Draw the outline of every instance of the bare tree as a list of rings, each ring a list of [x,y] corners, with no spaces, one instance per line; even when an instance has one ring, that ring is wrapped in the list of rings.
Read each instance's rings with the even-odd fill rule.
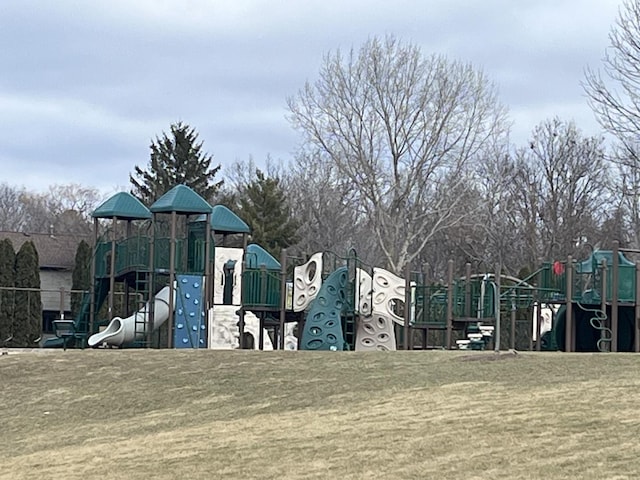
[[[600,72],[592,69],[587,69],[584,85],[590,105],[603,128],[612,134],[624,144],[630,143],[630,147],[637,144],[640,127],[640,41],[640,0],[625,0],[617,19],[609,34],[610,46],[603,59],[605,80]]]
[[[21,197],[25,191],[12,187],[5,183],[1,183],[0,186],[0,230],[5,231],[21,231],[24,225],[23,204],[22,206]]]
[[[587,253],[586,249],[598,239],[593,237],[612,202],[609,192],[609,170],[605,155],[602,138],[584,137],[573,122],[564,122],[556,118],[542,123],[534,129],[532,139],[528,147],[520,149],[516,154],[518,173],[515,178],[514,187],[520,196],[519,213],[526,237],[529,264],[533,267],[542,260]]]
[[[318,81],[308,84],[288,101],[291,123],[304,134],[304,148],[308,154],[335,167],[337,174],[347,182],[364,214],[372,221],[374,236],[390,268],[396,272],[415,259],[437,233],[460,222],[472,212],[462,207],[455,193],[459,186],[470,181],[469,165],[483,149],[505,131],[505,111],[497,102],[495,90],[483,74],[468,65],[436,56],[424,58],[417,46],[402,43],[391,37],[369,40],[358,52],[350,51],[346,58],[338,51],[325,57]]]
[[[23,219],[22,229],[34,232],[53,232],[69,234],[86,234],[91,233],[91,213],[98,205],[101,199],[100,193],[95,188],[89,188],[76,184],[69,184],[65,185],[52,185],[46,193],[22,192],[20,197]]]
[[[640,0],[625,0],[609,35],[609,46],[602,60],[604,71],[588,69],[585,76],[584,86],[590,105],[602,127],[618,141],[610,160],[618,167],[620,191],[622,195],[620,201],[620,221],[616,225],[625,227],[629,235],[618,235],[618,240],[627,241],[636,248],[640,247],[640,207],[638,203],[638,195],[640,191],[640,176],[638,172],[640,165],[640,44]]]
[[[619,145],[614,151],[611,158],[617,171],[617,181],[612,193],[617,200],[617,206],[608,222],[609,227],[608,232],[613,236],[609,240],[615,239],[632,248],[640,248],[640,168],[639,147],[633,144],[628,143]]]
[[[428,268],[427,273],[431,278],[442,279],[446,278],[448,260],[453,260],[455,271],[459,274],[464,274],[466,262],[470,263],[474,272],[494,272],[498,267],[505,272],[516,276],[527,263],[524,259],[524,240],[519,212],[519,193],[513,187],[518,170],[515,162],[506,145],[502,145],[494,151],[490,152],[478,163],[474,181],[456,192],[461,207],[473,211],[474,215],[464,221],[441,232],[432,240],[420,257],[423,270]]]
[[[480,208],[466,232],[466,241],[459,244],[465,246],[469,261],[474,261],[482,271],[492,271],[499,265],[505,272],[515,275],[526,265],[524,258],[524,245],[521,219],[518,214],[519,192],[513,188],[518,171],[516,162],[505,146],[486,158],[479,165],[475,202]]]
[[[368,218],[363,213],[355,199],[356,195],[350,185],[341,175],[337,174],[335,165],[321,161],[314,157],[299,155],[288,171],[283,184],[291,203],[292,209],[300,225],[298,232],[299,240],[296,250],[301,254],[308,254],[320,251],[332,251],[339,255],[345,255],[350,248],[354,248],[364,261],[370,263],[374,262],[378,253],[377,245],[370,234]]]

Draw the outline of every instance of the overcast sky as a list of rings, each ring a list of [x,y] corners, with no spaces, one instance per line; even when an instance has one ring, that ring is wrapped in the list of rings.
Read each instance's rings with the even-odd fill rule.
[[[223,166],[252,157],[259,165],[268,156],[288,162],[296,148],[297,136],[286,120],[286,100],[308,81],[315,81],[325,52],[358,48],[370,37],[390,34],[420,46],[425,55],[436,53],[474,64],[495,82],[513,123],[511,139],[516,144],[524,143],[535,125],[554,116],[575,121],[585,134],[596,134],[600,131],[586,103],[581,83],[586,65],[599,68],[621,0],[410,0],[398,1],[356,0],[0,0],[0,182],[40,192],[52,184],[75,183],[97,188],[108,194],[128,186],[133,165],[147,166],[150,141],[180,119],[197,129],[206,151]]]

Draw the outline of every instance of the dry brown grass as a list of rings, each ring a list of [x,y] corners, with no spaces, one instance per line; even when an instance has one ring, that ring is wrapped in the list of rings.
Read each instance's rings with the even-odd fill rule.
[[[570,479],[635,478],[640,470],[640,414],[640,355],[530,354],[491,361],[491,352],[470,358],[461,352],[331,353],[281,352],[114,350],[30,353],[0,357],[0,479],[76,479],[319,478],[427,478]]]

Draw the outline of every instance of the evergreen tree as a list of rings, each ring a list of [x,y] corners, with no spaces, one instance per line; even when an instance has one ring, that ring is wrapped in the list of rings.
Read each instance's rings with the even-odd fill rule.
[[[150,161],[146,170],[136,165],[134,174],[129,176],[133,187],[131,193],[149,206],[175,185],[183,184],[188,186],[208,201],[212,201],[223,182],[215,182],[214,178],[221,166],[211,167],[213,157],[202,151],[202,142],[198,140],[198,135],[194,128],[179,122],[171,125],[171,131],[170,136],[163,132],[162,136],[151,143]]]
[[[16,256],[15,267],[15,288],[30,290],[17,290],[15,295],[14,328],[14,344],[19,347],[29,347],[34,346],[34,341],[41,336],[42,314],[42,307],[40,290],[39,261],[37,252],[34,243],[28,240],[21,247]]]
[[[15,252],[12,244],[9,239],[0,240],[0,286],[2,289],[0,291],[0,344],[9,338],[13,333],[14,299],[15,292],[13,289],[15,286]]]
[[[286,196],[282,188],[278,177],[266,177],[262,171],[256,169],[255,178],[243,188],[238,197],[238,205],[239,215],[246,221],[250,228],[252,241],[260,245],[278,259],[282,249],[297,243],[297,230],[299,225],[292,217]]]
[[[90,290],[91,282],[91,267],[92,255],[91,248],[87,242],[83,240],[79,244],[76,251],[74,267],[72,274],[72,290],[77,291],[86,291]],[[73,292],[71,299],[71,307],[73,318],[76,318],[80,310],[82,304],[83,294]]]

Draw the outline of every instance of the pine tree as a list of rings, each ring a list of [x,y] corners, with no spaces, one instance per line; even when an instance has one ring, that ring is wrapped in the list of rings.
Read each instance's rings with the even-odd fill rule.
[[[150,145],[151,152],[150,161],[146,170],[136,165],[134,169],[135,173],[130,176],[130,181],[133,186],[131,193],[148,205],[152,203],[176,185],[183,184],[188,186],[208,201],[212,201],[223,182],[215,182],[214,178],[221,166],[211,167],[213,157],[202,151],[203,142],[198,141],[198,135],[194,128],[180,122],[171,125],[171,135],[164,133],[161,138],[157,137]]]
[[[75,293],[75,291],[89,291],[91,284],[91,267],[92,255],[91,248],[87,242],[83,240],[78,245],[76,252],[75,259],[74,268],[72,272],[72,289],[74,292],[71,297],[71,308],[73,318],[76,318],[80,310],[82,303],[83,295],[79,293]]]
[[[14,327],[14,345],[21,347],[29,347],[34,346],[34,341],[41,336],[42,314],[42,307],[40,289],[39,262],[37,251],[33,242],[27,241],[21,247],[16,256],[15,267],[15,285],[17,289],[29,289],[27,290],[17,290],[15,296]]]
[[[13,289],[15,286],[15,252],[12,243],[9,239],[0,240],[0,287],[3,287],[0,291],[0,344],[9,338],[13,333],[14,299],[15,292]]]
[[[267,177],[257,168],[255,179],[248,184],[238,196],[238,207],[240,216],[247,222],[251,230],[251,239],[278,259],[282,249],[297,243],[297,230],[299,226],[291,214],[285,193],[282,188],[278,177]]]

